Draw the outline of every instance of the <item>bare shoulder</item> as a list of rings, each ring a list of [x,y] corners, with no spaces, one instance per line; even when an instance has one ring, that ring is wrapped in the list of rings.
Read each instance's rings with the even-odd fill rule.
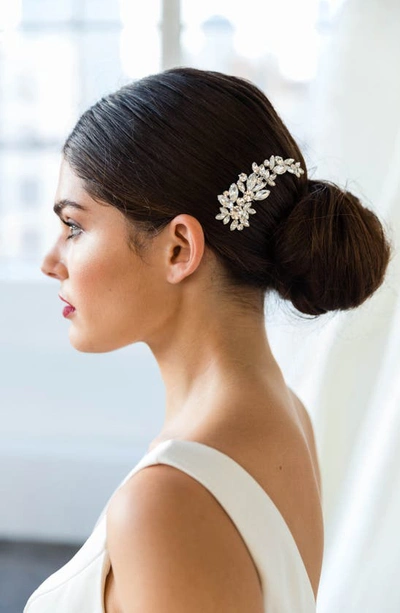
[[[113,496],[107,511],[107,547],[112,567],[117,597],[121,611],[148,613],[161,610],[165,613],[193,612],[212,613],[219,611],[263,613],[263,603],[261,587],[256,567],[239,533],[227,514],[208,490],[184,472],[169,465],[153,465],[144,468],[136,474]]]
[[[322,489],[320,468],[319,464],[318,453],[312,421],[308,411],[303,403],[291,388],[288,387],[290,393],[294,402],[306,439],[313,461],[313,465],[319,488],[320,496],[322,500]]]

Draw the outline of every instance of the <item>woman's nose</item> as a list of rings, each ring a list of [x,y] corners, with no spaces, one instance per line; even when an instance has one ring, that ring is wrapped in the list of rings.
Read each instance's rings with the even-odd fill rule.
[[[49,252],[44,258],[40,270],[46,275],[52,278],[62,280],[68,277],[68,272],[66,267],[63,261],[59,258],[57,258],[53,252]]]

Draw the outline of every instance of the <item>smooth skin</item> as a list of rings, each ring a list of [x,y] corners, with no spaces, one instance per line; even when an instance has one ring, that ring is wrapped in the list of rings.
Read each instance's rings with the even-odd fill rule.
[[[319,468],[311,422],[303,405],[286,384],[268,343],[261,292],[250,290],[242,291],[249,303],[247,309],[231,295],[222,293],[223,272],[216,258],[205,245],[202,227],[194,217],[183,213],[175,217],[148,245],[144,261],[129,248],[127,220],[116,208],[93,200],[67,162],[62,160],[55,201],[74,201],[86,210],[67,205],[60,213],[60,234],[43,260],[42,272],[60,282],[59,294],[77,309],[70,317],[69,339],[73,347],[82,352],[108,352],[136,342],[146,342],[156,358],[167,391],[164,427],[148,448],[170,438],[199,441],[219,449],[240,463],[261,485],[279,508],[295,539],[316,595],[322,563],[323,533]],[[107,547],[111,565],[105,588],[104,603],[106,613],[222,613],[263,613],[262,588],[255,564],[233,522],[206,488],[183,472],[164,464],[143,468],[113,495],[107,514]]]

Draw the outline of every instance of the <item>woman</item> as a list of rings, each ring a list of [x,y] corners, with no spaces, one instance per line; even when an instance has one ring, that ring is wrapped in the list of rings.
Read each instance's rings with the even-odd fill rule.
[[[273,291],[292,303],[300,313],[313,316],[358,307],[382,284],[391,249],[378,218],[351,194],[328,182],[309,180],[301,151],[267,98],[255,85],[237,77],[191,68],[175,68],[131,83],[102,99],[83,114],[64,145],[55,209],[61,220],[60,235],[44,260],[42,271],[60,283],[60,298],[67,303],[63,314],[70,319],[69,340],[79,352],[106,352],[140,341],[148,344],[158,363],[166,388],[165,424],[143,457],[115,491],[88,540],[70,562],[46,580],[30,597],[24,613],[136,613],[226,613],[314,612],[323,558],[323,523],[320,475],[312,425],[306,409],[287,384],[269,346],[264,319],[264,297]]]

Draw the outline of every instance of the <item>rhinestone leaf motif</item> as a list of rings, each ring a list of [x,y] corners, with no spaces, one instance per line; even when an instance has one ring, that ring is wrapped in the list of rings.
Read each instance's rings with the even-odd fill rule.
[[[276,186],[275,180],[277,176],[288,172],[294,174],[297,178],[304,174],[304,170],[300,166],[300,162],[295,162],[293,158],[284,159],[280,156],[271,155],[269,159],[264,160],[264,164],[258,165],[253,161],[252,168],[252,173],[248,176],[244,173],[239,174],[239,179],[236,183],[232,183],[230,189],[217,196],[221,205],[219,214],[214,217],[218,220],[222,220],[225,225],[230,222],[230,230],[241,230],[245,227],[249,227],[249,215],[255,214],[256,210],[250,207],[253,201],[260,201],[265,199],[270,195],[270,190],[264,188],[267,186]]]

